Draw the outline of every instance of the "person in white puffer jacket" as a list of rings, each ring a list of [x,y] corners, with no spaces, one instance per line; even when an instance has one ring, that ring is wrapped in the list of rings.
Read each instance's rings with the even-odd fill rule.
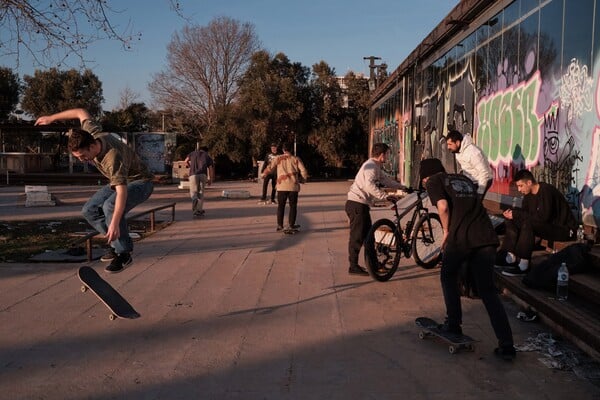
[[[493,173],[487,158],[481,149],[475,145],[470,135],[462,135],[458,130],[452,130],[447,133],[446,140],[448,150],[455,154],[456,160],[459,164],[463,174],[477,184],[477,191],[482,201],[487,191],[491,187],[493,180]]]

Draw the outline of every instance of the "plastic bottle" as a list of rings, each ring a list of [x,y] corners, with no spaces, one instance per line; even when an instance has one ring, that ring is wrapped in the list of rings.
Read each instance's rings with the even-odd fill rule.
[[[569,272],[567,266],[565,262],[563,262],[560,267],[557,274],[557,281],[556,298],[561,301],[566,301],[568,296],[568,290]]]
[[[580,224],[578,227],[577,232],[577,242],[580,243],[584,243],[585,241],[585,234],[584,230],[583,225]]]

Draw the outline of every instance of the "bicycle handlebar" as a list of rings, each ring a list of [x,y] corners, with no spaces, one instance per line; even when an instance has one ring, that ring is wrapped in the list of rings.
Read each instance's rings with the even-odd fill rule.
[[[416,193],[419,195],[427,191],[424,189],[408,187],[407,187],[402,189],[400,190],[402,190],[408,194]],[[394,195],[390,195],[386,197],[386,200],[391,202],[391,203],[395,204],[401,199]]]

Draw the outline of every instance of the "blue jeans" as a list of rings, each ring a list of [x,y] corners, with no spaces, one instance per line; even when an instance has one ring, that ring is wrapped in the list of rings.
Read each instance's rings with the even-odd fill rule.
[[[192,210],[194,214],[199,213],[203,211],[204,195],[205,187],[207,182],[208,176],[207,174],[198,174],[194,175],[189,175],[189,188],[190,196],[192,200]]]
[[[116,191],[111,189],[110,185],[106,185],[97,191],[84,205],[82,211],[83,216],[93,228],[97,230],[100,234],[106,235],[109,226],[111,222],[115,206],[116,195]],[[119,225],[120,233],[119,238],[110,243],[117,254],[128,253],[133,250],[133,243],[129,235],[128,226],[127,221],[125,217],[126,213],[149,198],[153,190],[153,183],[150,181],[138,180],[127,184],[127,198],[124,213]]]

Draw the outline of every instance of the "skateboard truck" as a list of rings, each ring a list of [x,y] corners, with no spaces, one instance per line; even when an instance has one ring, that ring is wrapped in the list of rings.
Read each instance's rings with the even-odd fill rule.
[[[448,350],[450,354],[455,354],[462,349],[465,349],[469,351],[474,351],[474,344],[476,340],[466,335],[460,334],[456,334],[440,330],[438,323],[432,319],[425,317],[420,317],[415,320],[416,325],[422,329],[418,335],[420,339],[424,339],[430,336],[438,337],[448,343]]]
[[[86,292],[89,290],[99,298],[110,311],[109,318],[112,321],[119,317],[122,318],[132,319],[139,318],[140,314],[107,282],[99,276],[97,272],[89,267],[85,266],[78,269],[78,276],[82,283],[81,292]]]

